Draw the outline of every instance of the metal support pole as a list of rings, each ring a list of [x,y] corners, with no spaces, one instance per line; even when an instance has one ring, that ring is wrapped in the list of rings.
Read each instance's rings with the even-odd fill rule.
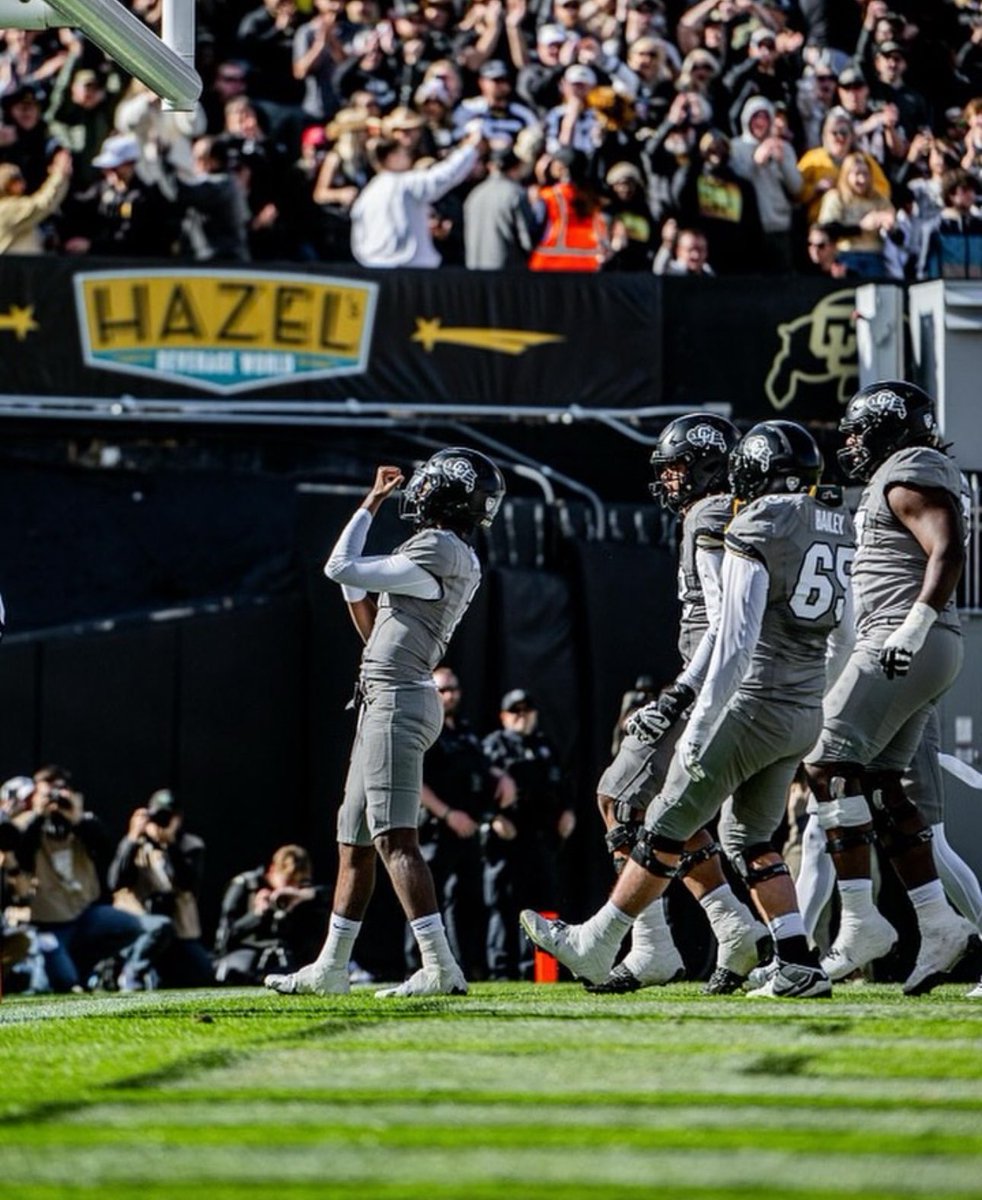
[[[195,0],[163,0],[161,28],[161,38],[165,46],[190,69],[194,70],[195,52]],[[178,110],[178,106],[171,100],[165,98],[163,106],[165,110]]]
[[[191,110],[202,91],[202,81],[193,66],[194,46],[194,0],[166,0],[180,11],[171,18],[175,48],[166,44],[118,0],[0,0],[0,28],[41,29],[64,27],[77,28],[111,57],[158,94],[173,110]]]

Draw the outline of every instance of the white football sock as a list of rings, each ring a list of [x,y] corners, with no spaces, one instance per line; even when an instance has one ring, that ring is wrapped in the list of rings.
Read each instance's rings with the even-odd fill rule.
[[[329,923],[328,933],[323,947],[314,963],[315,968],[324,969],[347,968],[355,942],[362,926],[362,922],[348,919],[332,912]]]
[[[808,939],[813,943],[822,913],[832,897],[835,886],[835,869],[830,855],[825,852],[827,839],[815,815],[809,815],[802,837],[801,864],[795,886],[799,906]]]
[[[937,871],[948,898],[961,914],[982,930],[982,889],[974,872],[948,842],[943,824],[933,825],[933,854]]]
[[[952,911],[948,905],[941,882],[937,879],[908,890],[907,894],[914,908],[918,924],[922,928],[927,923],[944,919]]]
[[[839,880],[838,885],[842,909],[840,926],[844,927],[848,925],[859,925],[874,912],[872,896],[872,879],[858,879]]]
[[[664,907],[663,897],[654,900],[635,920],[632,929],[632,948],[642,952],[655,950],[659,944],[663,945],[672,941]]]
[[[420,951],[422,967],[448,967],[456,964],[447,939],[442,915],[437,912],[411,921],[410,925]]]

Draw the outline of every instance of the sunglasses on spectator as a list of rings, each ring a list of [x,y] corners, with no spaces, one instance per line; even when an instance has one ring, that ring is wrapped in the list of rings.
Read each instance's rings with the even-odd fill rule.
[[[451,686],[442,686],[437,689],[439,693],[443,694],[456,693],[460,691],[459,685],[455,685]]]
[[[832,244],[828,241],[822,240],[808,240],[808,249],[823,249],[827,248]]]
[[[830,130],[831,136],[840,137],[847,137],[851,135],[852,131],[850,128],[838,127]]]
[[[514,715],[526,715],[536,710],[526,706],[515,706],[507,710],[510,713]]]

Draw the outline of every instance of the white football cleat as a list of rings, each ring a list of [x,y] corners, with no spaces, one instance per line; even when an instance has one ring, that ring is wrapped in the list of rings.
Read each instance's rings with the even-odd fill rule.
[[[468,986],[462,971],[455,962],[448,966],[423,967],[418,970],[408,979],[395,987],[380,989],[375,992],[375,998],[436,996],[439,995],[467,995]]]
[[[729,912],[714,922],[712,928],[718,944],[716,967],[725,969],[737,975],[745,977],[761,962],[761,944],[770,945],[770,934],[768,928],[756,919],[742,920],[738,914]]]
[[[612,968],[620,943],[611,946],[591,939],[587,945],[580,926],[570,925],[558,919],[548,919],[533,910],[521,911],[520,920],[522,928],[533,943],[552,955],[576,976],[594,985],[598,985],[605,981]]]
[[[654,986],[662,986],[684,978],[685,972],[684,962],[673,942],[669,939],[664,945],[642,950],[633,948],[619,965],[613,968],[600,984],[586,983],[587,990],[595,994],[620,994]]]
[[[749,998],[820,998],[832,996],[832,983],[822,968],[775,960],[777,965],[762,985],[746,993]]]
[[[944,981],[945,976],[961,961],[970,950],[977,950],[982,946],[976,928],[967,920],[950,909],[943,920],[926,923],[921,929],[921,944],[913,971],[903,985],[903,993],[908,996],[925,994]]]
[[[351,991],[347,967],[319,968],[315,963],[311,963],[290,974],[269,974],[264,977],[263,986],[270,990],[286,995],[300,994],[326,996],[331,995],[346,994]]]
[[[896,943],[898,935],[895,929],[878,911],[874,911],[859,924],[850,924],[841,930],[821,963],[821,967],[831,981],[840,981],[877,959],[886,955]]]
[[[967,993],[965,998],[982,999],[982,980],[976,986]]]

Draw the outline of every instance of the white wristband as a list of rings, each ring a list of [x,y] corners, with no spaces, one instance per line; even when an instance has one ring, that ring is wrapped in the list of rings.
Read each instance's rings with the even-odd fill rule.
[[[368,594],[366,590],[348,585],[342,583],[341,588],[343,597],[346,603],[354,603],[365,599]]]
[[[923,645],[928,633],[938,617],[938,613],[933,607],[917,600],[912,606],[901,627],[904,632],[910,639],[908,644],[913,654],[917,653]]]

